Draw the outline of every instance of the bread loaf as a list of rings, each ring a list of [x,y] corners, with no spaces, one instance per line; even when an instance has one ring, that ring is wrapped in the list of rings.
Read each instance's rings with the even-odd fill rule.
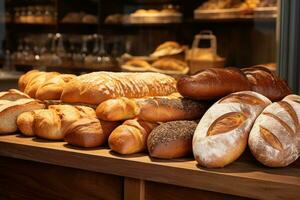
[[[74,103],[78,103],[99,104],[104,101],[108,99],[122,97],[135,98],[139,98],[151,96],[165,96],[175,92],[176,90],[176,81],[172,77],[165,75],[157,73],[128,73],[98,72],[93,72],[93,73],[82,75],[73,80],[66,84],[62,94],[61,99],[63,102]]]
[[[192,140],[194,132],[197,126],[197,123],[193,121],[173,121],[162,124],[155,128],[153,130],[148,137],[147,141],[147,145],[149,153],[151,157],[162,158],[166,159],[179,158],[191,155],[192,153]]]
[[[120,154],[131,154],[138,153],[143,151],[147,148],[146,146],[147,138],[150,133],[157,125],[156,123],[152,123],[139,120],[135,119],[131,120],[129,120],[125,121],[122,125],[118,126],[111,134],[109,137],[108,142],[110,148],[114,151]]]
[[[10,90],[2,92],[0,92],[0,100],[5,100],[14,101],[19,99],[23,99],[30,98],[28,95],[15,89],[10,89]]]
[[[86,107],[82,106],[60,105],[52,105],[45,109],[37,110],[33,112],[29,113],[25,113],[19,116],[17,121],[19,129],[24,135],[31,136],[35,135],[42,138],[46,139],[55,140],[62,140],[64,137],[66,129],[74,122],[84,117],[96,117],[95,111],[91,108]]]
[[[290,95],[283,99],[282,101],[274,103],[265,108],[261,115],[257,119],[254,124],[249,136],[249,141],[248,141],[250,149],[255,158],[263,164],[270,167],[284,167],[292,163],[297,160],[300,154],[300,96],[294,95]]]
[[[115,121],[131,119],[136,117],[144,121],[157,122],[164,122],[178,120],[199,119],[203,114],[206,110],[207,104],[200,102],[187,99],[179,97],[169,96],[164,97],[160,97],[137,99],[129,99],[124,97],[115,99],[110,99],[103,102],[96,108],[97,118],[108,121]]]
[[[61,96],[65,84],[72,80],[76,77],[75,75],[67,74],[63,74],[61,75],[55,76],[45,81],[38,89],[36,93],[36,98],[42,100],[59,100]]]
[[[83,147],[95,147],[104,145],[107,141],[110,134],[119,124],[118,122],[111,122],[99,121],[98,119],[94,118],[82,118],[72,123],[67,129],[65,133],[65,137],[64,140],[69,144],[74,146]]]
[[[278,101],[290,94],[291,94],[291,90],[288,86],[288,85],[272,72],[270,70],[263,66],[254,66],[256,67],[252,67],[243,69],[243,71],[247,77],[251,85],[251,90],[259,93],[265,96],[271,100],[272,101]]]
[[[19,78],[18,85],[20,91],[23,92],[24,92],[25,89],[28,83],[34,78],[38,76],[43,73],[45,72],[40,72],[37,70],[32,70],[24,74]]]
[[[0,127],[0,134],[2,134],[13,133],[17,131],[17,126],[16,121],[17,123],[17,118],[20,114],[25,112],[44,108],[44,105],[37,101],[33,99],[19,99],[15,101],[8,101],[0,106],[0,122],[1,120]]]
[[[234,92],[242,91],[246,90],[250,90],[250,85],[246,77],[239,69],[229,68],[211,68],[202,71],[195,75],[191,76],[185,76],[178,80],[177,87],[178,91],[182,96],[198,100],[209,100],[219,98],[227,95]]]
[[[24,92],[25,93],[29,95],[30,97],[35,98],[36,98],[36,93],[37,91],[47,80],[59,75],[59,73],[55,72],[42,72],[40,73],[29,81],[26,86]]]
[[[226,166],[236,160],[243,152],[247,146],[248,136],[252,126],[255,120],[265,107],[271,103],[266,97],[257,93],[249,91],[244,91],[231,94],[216,102],[213,106],[209,108],[200,121],[194,134],[193,139],[193,150],[194,156],[198,163],[203,166],[213,168]]]

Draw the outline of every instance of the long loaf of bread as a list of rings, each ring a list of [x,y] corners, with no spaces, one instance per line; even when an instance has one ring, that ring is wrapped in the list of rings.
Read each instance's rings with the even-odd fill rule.
[[[248,141],[250,149],[255,158],[263,164],[270,167],[283,167],[288,165],[292,163],[297,160],[300,155],[300,96],[294,95],[289,95],[279,102],[274,103],[265,108],[261,115],[257,119],[254,124],[249,136],[249,141]]]
[[[83,75],[82,75],[67,83],[63,90],[61,98],[62,102],[77,103],[99,104],[108,99],[121,97],[134,98],[140,98],[152,96],[164,96],[169,95],[176,92],[176,83],[175,79],[169,76],[163,74],[157,73],[129,73],[99,72],[95,72]]]
[[[124,97],[119,98],[115,99],[110,99],[103,102],[97,107],[96,112],[98,118],[103,120],[110,121],[116,121],[125,120],[129,119],[136,118],[146,121],[153,122],[165,122],[177,120],[188,120],[199,119],[203,115],[207,108],[207,104],[200,102],[187,99],[181,97],[171,96],[165,97],[158,97],[138,99],[131,99]]]
[[[265,107],[271,103],[267,98],[257,93],[249,91],[244,91],[231,94],[218,101],[204,114],[197,127],[193,137],[193,152],[195,158],[200,165],[213,168],[218,167],[223,167],[231,163],[241,155],[247,146],[248,136],[252,126],[255,120]]]

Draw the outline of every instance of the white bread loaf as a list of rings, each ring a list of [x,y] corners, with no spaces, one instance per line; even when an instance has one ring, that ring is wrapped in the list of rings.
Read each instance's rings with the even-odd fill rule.
[[[219,167],[223,167],[229,164],[238,158],[243,152],[247,146],[248,136],[252,126],[255,120],[265,107],[271,103],[267,98],[257,93],[249,91],[244,91],[231,94],[223,98],[217,102],[204,114],[197,127],[193,137],[193,150],[194,156],[198,163],[203,166],[212,168]]]
[[[2,134],[13,133],[17,131],[17,118],[20,114],[25,112],[44,108],[44,104],[42,104],[39,102],[33,99],[19,99],[15,101],[8,101],[0,106],[0,122],[1,120],[0,127],[0,134]]]
[[[11,89],[7,91],[0,92],[0,100],[5,100],[14,101],[19,99],[23,99],[30,98],[28,95],[18,90],[14,89]]]
[[[61,98],[62,102],[72,103],[76,103],[99,104],[104,101],[108,99],[122,97],[135,98],[139,98],[151,96],[164,96],[169,95],[176,92],[176,83],[175,79],[169,76],[163,74],[157,73],[127,73],[123,72],[119,73],[109,72],[94,72],[88,74],[82,75],[67,83],[63,90]]]
[[[254,156],[259,161],[263,164],[270,167],[283,167],[288,165],[297,160],[300,154],[300,131],[299,127],[300,121],[300,96],[294,95],[289,95],[279,102],[276,102],[268,106],[257,119],[250,133],[248,142],[251,151]]]

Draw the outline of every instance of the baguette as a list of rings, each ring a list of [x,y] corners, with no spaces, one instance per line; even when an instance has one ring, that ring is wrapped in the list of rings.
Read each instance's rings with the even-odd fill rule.
[[[99,121],[98,119],[94,118],[81,118],[70,125],[66,130],[64,139],[68,144],[79,147],[83,147],[87,148],[101,146],[105,144],[110,134],[119,124],[118,122],[111,122]]]
[[[42,104],[39,102],[33,99],[19,99],[15,101],[10,101],[0,105],[0,122],[1,120],[0,127],[0,134],[4,134],[13,133],[17,131],[17,124],[16,122],[19,115],[25,112],[44,108],[44,104]]]
[[[171,96],[165,97],[160,97],[137,99],[130,99],[123,97],[115,99],[110,99],[103,102],[97,107],[96,112],[98,118],[102,120],[111,121],[117,121],[131,119],[136,117],[144,121],[155,122],[164,122],[178,120],[188,120],[199,119],[203,114],[207,108],[207,104],[183,98]]]
[[[195,75],[191,76],[185,76],[179,79],[177,86],[178,91],[182,96],[193,99],[198,100],[207,100],[216,99],[227,95],[234,92],[242,91],[246,90],[250,90],[250,85],[246,77],[239,69],[231,68],[211,68],[202,71]]]
[[[154,123],[151,123],[135,119],[131,120],[129,120],[125,121],[122,125],[118,126],[111,134],[109,137],[108,142],[110,148],[114,151],[120,154],[132,154],[142,152],[147,149],[146,145],[147,141],[147,138],[150,133],[158,124]]]
[[[223,167],[233,162],[242,154],[246,147],[250,130],[255,120],[265,107],[271,103],[266,97],[257,93],[249,91],[244,91],[231,94],[216,102],[204,115],[200,121],[195,131],[193,138],[193,152],[196,160],[201,166],[212,168]]]
[[[40,75],[41,74],[45,73],[44,72],[40,72],[37,70],[32,70],[24,74],[19,78],[18,85],[20,91],[23,92],[24,92],[25,89],[28,83],[34,78]]]
[[[99,104],[104,101],[108,99],[116,98],[120,97],[135,98],[141,98],[151,96],[164,96],[176,92],[176,83],[175,79],[169,76],[163,74],[155,73],[129,73],[99,72],[94,72],[88,74],[82,75],[67,83],[63,90],[61,98],[62,102],[72,103],[76,103]]]
[[[251,151],[254,156],[258,161],[267,166],[272,167],[283,167],[287,166],[297,160],[300,154],[300,96],[295,95],[286,96],[282,101],[274,103],[265,108],[261,115],[257,119],[250,133],[248,142]]]

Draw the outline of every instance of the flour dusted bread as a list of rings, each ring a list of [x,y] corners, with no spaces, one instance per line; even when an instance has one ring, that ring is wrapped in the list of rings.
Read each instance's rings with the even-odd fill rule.
[[[104,101],[108,99],[121,97],[136,98],[140,98],[150,96],[165,96],[175,92],[176,90],[176,83],[175,79],[169,76],[163,74],[157,73],[129,73],[99,72],[95,72],[83,75],[78,77],[66,84],[63,91],[61,98],[62,102],[74,103],[78,103],[99,104]]]
[[[47,108],[49,109],[44,109],[36,110],[33,112],[24,113],[18,117],[17,121],[18,127],[23,134],[27,136],[37,136],[45,139],[54,140],[62,140],[64,137],[67,128],[74,122],[84,117],[91,117],[96,118],[95,111],[91,108],[83,106],[59,105],[52,105]]]
[[[131,99],[123,97],[115,99],[110,99],[103,102],[97,107],[96,111],[98,118],[103,120],[110,121],[115,121],[131,119],[136,117],[140,119],[145,121],[156,122],[165,122],[177,120],[199,119],[203,115],[206,110],[207,106],[205,103],[183,98],[175,94],[170,96],[160,97],[153,97],[138,99]]]
[[[86,147],[95,147],[104,145],[107,141],[108,138],[111,133],[120,123],[116,122],[111,122],[101,121],[95,118],[87,117],[89,118],[82,118],[72,123],[66,130],[64,140],[69,144],[75,146],[88,148]]]
[[[195,158],[200,165],[213,168],[218,167],[223,167],[231,163],[241,155],[247,146],[248,136],[252,126],[255,120],[265,107],[271,103],[267,98],[257,93],[249,91],[244,91],[231,94],[223,98],[214,104],[204,115],[200,121],[195,131],[193,139],[193,152]]]
[[[150,156],[153,157],[167,159],[178,158],[185,157],[191,155],[192,151],[192,140],[194,132],[198,124],[194,121],[173,121],[171,122],[164,123],[153,129],[153,130],[148,137],[147,141],[147,145]]]
[[[4,100],[13,101],[24,98],[31,98],[28,95],[18,90],[14,89],[11,89],[7,91],[0,92],[0,100]]]
[[[1,120],[0,127],[0,134],[4,134],[16,132],[17,130],[17,118],[20,114],[25,112],[34,110],[44,108],[44,105],[37,101],[36,100],[27,98],[28,99],[19,99],[15,101],[7,101],[4,104],[0,105],[0,122]]]
[[[280,102],[276,102],[268,106],[257,119],[250,133],[248,142],[251,151],[255,158],[263,164],[270,167],[284,167],[288,165],[297,160],[300,154],[300,96],[295,95],[291,95],[286,97]]]
[[[60,74],[62,75],[55,76],[45,81],[38,89],[36,93],[36,98],[42,100],[59,100],[61,96],[65,84],[72,80],[76,77],[75,75],[67,74]]]

